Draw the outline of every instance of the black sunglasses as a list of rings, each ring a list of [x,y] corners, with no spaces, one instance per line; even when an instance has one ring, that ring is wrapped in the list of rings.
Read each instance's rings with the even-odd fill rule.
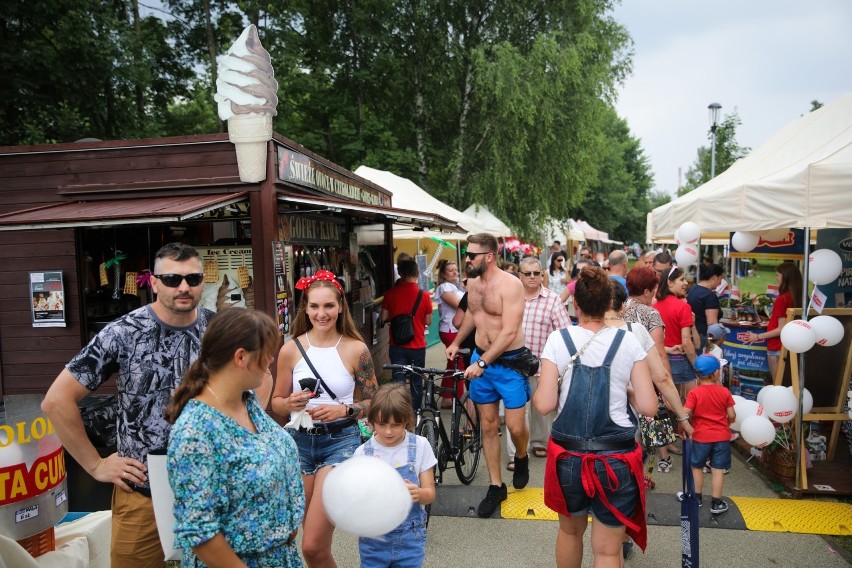
[[[527,277],[534,276],[536,277],[541,276],[542,272],[540,271],[530,271],[528,272],[521,272],[521,274]]]
[[[191,273],[186,275],[176,274],[168,274],[152,275],[158,279],[167,287],[172,288],[178,288],[184,279],[190,287],[194,287],[198,286],[203,282],[204,274],[202,273]]]
[[[491,251],[486,251],[482,252],[468,252],[466,253],[466,257],[470,260],[474,260],[476,257],[485,254],[487,254]]]

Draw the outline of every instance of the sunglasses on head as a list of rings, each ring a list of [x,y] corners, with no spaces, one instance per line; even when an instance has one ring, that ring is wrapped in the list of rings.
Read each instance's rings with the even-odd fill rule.
[[[542,272],[540,271],[529,271],[527,272],[521,272],[522,275],[527,277],[534,276],[536,277],[541,276]]]
[[[477,252],[469,252],[469,250],[466,254],[467,259],[472,260],[473,260],[478,256],[485,254],[487,254],[491,251]]]
[[[200,285],[203,281],[204,276],[203,273],[191,273],[186,275],[176,274],[165,274],[153,275],[154,277],[161,281],[164,286],[171,288],[178,288],[184,279],[190,287],[195,287]]]

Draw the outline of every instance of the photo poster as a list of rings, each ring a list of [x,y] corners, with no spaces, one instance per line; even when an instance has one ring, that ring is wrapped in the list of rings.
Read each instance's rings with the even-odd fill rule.
[[[273,241],[272,245],[273,253],[273,269],[275,281],[276,315],[279,331],[285,339],[289,337],[290,329],[291,313],[294,308],[292,305],[293,299],[291,292],[292,280],[292,246],[286,244],[282,241]]]
[[[852,308],[852,229],[820,229],[817,234],[816,249],[827,249],[832,250],[838,254],[842,261],[842,268],[840,276],[831,283],[819,286],[819,291],[826,295],[825,308]]]
[[[39,271],[29,273],[29,279],[32,303],[31,311],[33,327],[66,327],[66,318],[65,301],[62,271]]]

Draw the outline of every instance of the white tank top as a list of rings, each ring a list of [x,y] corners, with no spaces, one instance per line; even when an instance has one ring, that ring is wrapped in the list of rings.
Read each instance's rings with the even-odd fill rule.
[[[306,352],[312,363],[324,382],[334,393],[337,397],[336,402],[323,388],[320,396],[309,401],[306,408],[310,409],[329,404],[352,404],[355,382],[353,377],[343,362],[337,349],[343,337],[340,338],[335,346],[323,348],[311,346],[309,336],[305,334],[308,345]],[[292,388],[294,393],[304,390],[299,386],[299,379],[316,377],[302,357],[294,367]]]

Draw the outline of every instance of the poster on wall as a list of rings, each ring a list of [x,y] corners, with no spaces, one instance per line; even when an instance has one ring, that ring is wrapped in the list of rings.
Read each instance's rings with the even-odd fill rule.
[[[254,308],[254,290],[252,252],[249,246],[233,246],[231,247],[197,247],[204,267],[205,283],[200,304],[201,306],[216,312],[232,307]]]
[[[66,318],[64,289],[61,271],[41,271],[37,272],[30,272],[29,276],[32,304],[31,310],[33,327],[66,327]]]
[[[816,249],[831,249],[839,255],[843,263],[840,276],[834,281],[828,284],[819,286],[819,290],[826,296],[824,308],[852,308],[852,229],[820,229],[817,236]]]
[[[272,245],[273,253],[273,268],[275,279],[276,309],[276,314],[279,331],[284,337],[286,342],[290,337],[290,324],[293,296],[290,291],[293,284],[292,279],[292,247],[281,241],[273,241]]]

